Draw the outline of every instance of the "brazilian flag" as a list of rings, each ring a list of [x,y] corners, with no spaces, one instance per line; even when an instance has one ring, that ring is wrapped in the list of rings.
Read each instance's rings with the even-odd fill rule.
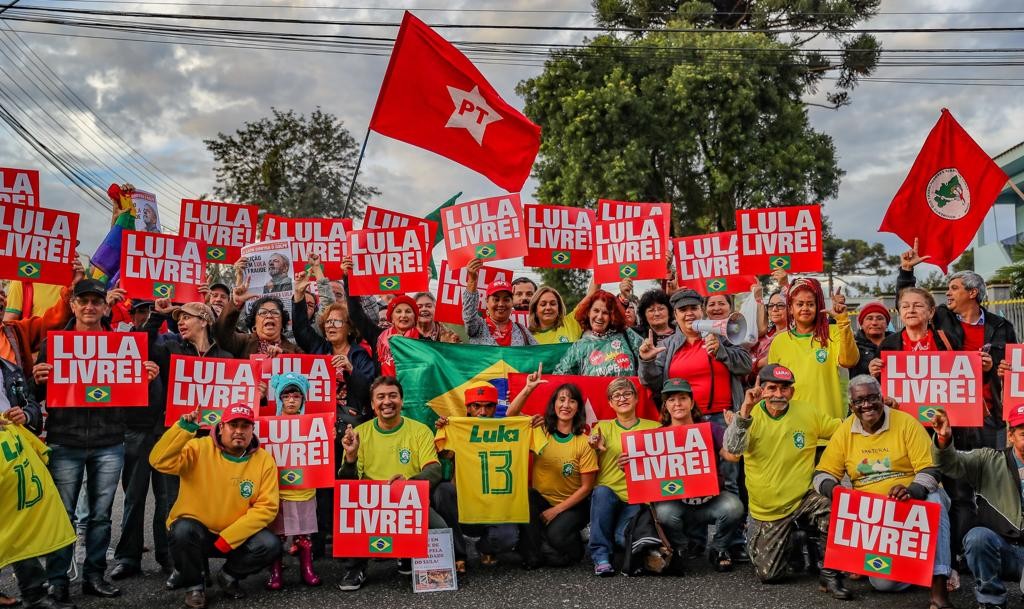
[[[466,416],[464,397],[467,388],[490,382],[497,387],[500,401],[497,414],[502,417],[508,401],[507,374],[516,372],[529,373],[537,370],[538,365],[542,363],[545,371],[553,370],[571,344],[538,345],[525,347],[507,347],[480,345],[455,344],[418,340],[396,336],[390,339],[390,345],[404,393],[403,414],[432,427],[438,416]]]

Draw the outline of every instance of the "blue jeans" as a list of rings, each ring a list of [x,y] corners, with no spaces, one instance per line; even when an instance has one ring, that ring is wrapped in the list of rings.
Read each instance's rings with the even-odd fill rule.
[[[1024,547],[1008,543],[1004,538],[990,529],[983,527],[975,527],[968,532],[964,540],[964,546],[967,562],[975,578],[975,595],[978,602],[1005,606],[1007,599],[1007,591],[1003,580],[1016,581],[1020,579],[1024,562]]]
[[[740,487],[740,476],[742,472],[742,463],[718,459],[717,466],[721,473],[724,482],[722,490],[731,493],[737,498],[741,498]],[[731,536],[727,541],[727,546],[745,546],[747,542],[742,521],[733,531]],[[705,420],[718,424],[724,429],[728,427],[723,412],[706,415]],[[700,540],[702,544],[706,542],[706,531],[692,540],[696,541]],[[741,500],[744,516],[746,513],[746,507]]]
[[[939,526],[936,547],[936,554],[933,566],[933,576],[949,576],[952,569],[952,557],[950,543],[950,521],[949,516],[950,500],[945,491],[940,488],[927,496],[926,501],[939,504],[940,508]],[[874,589],[881,592],[898,592],[910,588],[911,584],[881,578],[869,577],[869,582]],[[972,571],[976,572],[972,564]],[[1005,601],[1005,588],[1004,590],[1004,603]]]
[[[701,538],[706,540],[708,524],[715,524],[715,532],[709,545],[712,550],[725,552],[731,544],[733,537],[743,520],[743,506],[737,495],[724,491],[704,504],[692,505],[679,500],[661,501],[653,504],[658,520],[662,525],[666,536],[676,551],[682,550],[688,543],[688,534],[697,526]]]
[[[70,520],[74,515],[84,475],[87,471],[86,493],[89,506],[89,517],[86,523],[85,539],[86,553],[83,574],[85,579],[102,577],[106,569],[106,554],[111,538],[111,511],[124,460],[124,444],[118,444],[97,448],[75,448],[52,444],[49,465],[49,470]],[[68,546],[49,555],[47,562],[47,576],[51,585],[69,585],[67,572],[73,558],[73,546]]]
[[[592,561],[596,564],[611,561],[615,545],[621,547],[625,546],[625,529],[632,518],[638,513],[642,505],[631,505],[621,500],[612,489],[606,486],[596,486],[591,497],[591,527],[589,543]]]

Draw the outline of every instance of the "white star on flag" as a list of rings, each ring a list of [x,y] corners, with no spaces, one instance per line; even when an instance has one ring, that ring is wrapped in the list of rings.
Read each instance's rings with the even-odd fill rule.
[[[472,90],[466,91],[450,86],[446,86],[454,105],[453,112],[445,126],[450,127],[465,128],[477,143],[482,146],[485,131],[488,124],[501,120],[503,118],[489,107],[479,92],[478,86],[474,86]]]

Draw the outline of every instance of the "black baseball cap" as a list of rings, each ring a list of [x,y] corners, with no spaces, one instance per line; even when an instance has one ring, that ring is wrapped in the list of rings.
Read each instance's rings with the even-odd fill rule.
[[[74,286],[73,295],[76,297],[88,294],[95,294],[105,299],[107,294],[106,284],[94,279],[82,279]]]
[[[791,385],[796,381],[793,373],[790,369],[778,364],[769,364],[760,370],[757,378],[762,382],[769,382],[782,383]]]
[[[135,313],[138,309],[143,308],[152,308],[154,302],[146,300],[137,300],[132,303],[130,310],[131,313]]]
[[[692,305],[703,306],[704,300],[702,296],[695,290],[688,288],[684,288],[674,292],[670,298],[670,303],[673,309],[681,308]]]

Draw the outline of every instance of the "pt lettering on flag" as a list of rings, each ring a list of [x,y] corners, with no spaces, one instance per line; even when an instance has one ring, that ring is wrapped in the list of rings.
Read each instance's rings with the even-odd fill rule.
[[[915,417],[928,427],[937,410],[944,410],[953,427],[979,427],[983,426],[984,404],[981,355],[977,352],[959,352],[919,351],[915,352],[882,352],[883,363],[882,380],[885,395],[897,401],[902,409]]]
[[[68,284],[72,277],[72,266],[75,255],[80,214],[0,202],[0,279],[15,280],[63,285]]]
[[[515,193],[453,205],[440,210],[449,263],[456,267],[463,267],[474,258],[490,261],[520,257],[527,253],[526,238],[523,222],[522,208],[519,194]]]
[[[540,385],[530,394],[522,411],[522,415],[544,415],[548,403],[557,388],[567,383],[572,383],[580,389],[584,402],[581,406],[586,414],[586,431],[599,420],[613,419],[616,415],[608,403],[607,388],[611,381],[621,377],[601,376],[552,375],[544,374],[544,378],[547,382]],[[642,385],[637,377],[628,377],[638,391],[639,400],[636,411],[637,417],[658,421],[659,415],[658,408],[646,386]],[[509,404],[524,389],[529,373],[508,373],[508,398]]]
[[[837,486],[833,494],[829,533],[824,560],[826,568],[928,587],[931,582],[937,542],[940,513],[940,506],[935,503],[913,500],[899,501],[882,496]]]
[[[1009,363],[1010,369],[1003,378],[1003,412],[1007,413],[1018,406],[1024,404],[1024,345],[1016,344],[1006,345],[1005,361]]]
[[[524,208],[528,250],[523,262],[526,266],[546,268],[566,268],[589,269],[593,263],[593,227],[595,223],[595,211],[583,208],[548,205],[525,205]]]
[[[149,379],[143,364],[147,357],[148,339],[146,333],[82,332],[51,331],[48,335],[47,360],[53,367],[47,383],[47,407],[144,407],[149,405],[148,391]]]
[[[336,398],[335,391],[337,371],[331,363],[331,355],[286,354],[279,354],[269,359],[262,355],[254,355],[250,356],[254,369],[259,371],[259,382],[267,382],[266,403],[260,407],[260,417],[278,415],[277,393],[271,382],[272,376],[292,372],[304,375],[309,380],[309,391],[306,397],[304,413],[308,414],[328,412],[336,412]]]
[[[594,242],[597,250],[594,262],[594,281],[598,283],[616,283],[623,279],[663,279],[667,273],[666,249],[667,241],[664,225],[657,216],[638,219],[610,220],[600,220],[595,223],[594,232]]]
[[[424,241],[422,229],[418,227],[407,228],[369,229],[351,231],[348,235],[348,250],[351,254],[353,267],[349,275],[349,288],[352,295],[397,294],[426,291],[429,287],[429,252],[428,243]]]
[[[186,199],[182,199],[180,212],[179,235],[201,241],[206,244],[204,253],[206,262],[224,264],[233,264],[241,256],[241,247],[255,242],[258,207],[254,205],[241,205],[221,202]]]
[[[278,468],[280,489],[298,489],[331,488],[335,482],[334,454],[335,426],[335,413],[325,413],[260,417],[255,424],[255,433],[259,439],[260,447],[268,451],[274,458]]]
[[[347,255],[347,233],[352,230],[352,221],[347,219],[291,218],[269,214],[264,217],[262,240],[289,240],[291,244],[293,271],[297,273],[305,270],[311,255],[319,255],[325,275],[335,277],[341,276],[341,264],[343,257]]]
[[[35,207],[40,207],[39,195],[40,189],[39,174],[38,170],[10,168],[0,167],[0,203],[5,203]]]
[[[656,429],[624,433],[621,438],[622,454],[630,456],[625,471],[629,503],[635,504],[674,499],[716,496],[719,492],[715,452],[710,423],[700,423],[694,425],[665,427]]]
[[[205,300],[198,288],[206,283],[205,244],[194,239],[148,232],[124,231],[122,241],[121,264],[121,287],[127,291],[128,297],[146,300],[166,298],[174,302],[188,302]]]
[[[195,357],[173,354],[171,358],[165,420],[165,426],[171,426],[184,415],[199,409],[201,425],[205,428],[214,427],[220,420],[224,408],[232,404],[243,403],[255,408],[258,404],[254,369],[250,361],[243,360]]]
[[[465,268],[461,268],[456,265],[450,266],[448,260],[442,260],[438,282],[437,301],[435,311],[435,318],[436,322],[463,325],[462,310],[462,298],[467,282],[467,273]],[[482,310],[486,302],[486,288],[490,283],[499,279],[511,283],[514,275],[511,271],[485,265],[481,267],[478,278],[478,289],[480,309]]]
[[[736,223],[740,244],[740,272],[747,274],[768,274],[776,270],[784,270],[788,273],[801,272],[820,272],[823,268],[821,208],[815,205],[736,211]]]
[[[663,224],[663,233],[667,238],[671,233],[671,203],[628,202],[599,199],[597,218],[601,220],[613,220],[647,218],[658,218]]]
[[[677,275],[680,286],[690,287],[706,297],[716,294],[733,294],[746,292],[757,279],[756,275],[739,274],[738,235],[733,231],[687,237],[674,240]]]
[[[363,229],[381,229],[418,227],[421,231],[429,252],[432,248],[438,226],[437,222],[402,213],[373,206],[366,206],[362,225]]]
[[[429,483],[424,480],[397,480],[393,482],[365,480],[344,480],[336,482],[333,557],[402,558],[421,558],[427,556],[428,515],[429,505]]]

